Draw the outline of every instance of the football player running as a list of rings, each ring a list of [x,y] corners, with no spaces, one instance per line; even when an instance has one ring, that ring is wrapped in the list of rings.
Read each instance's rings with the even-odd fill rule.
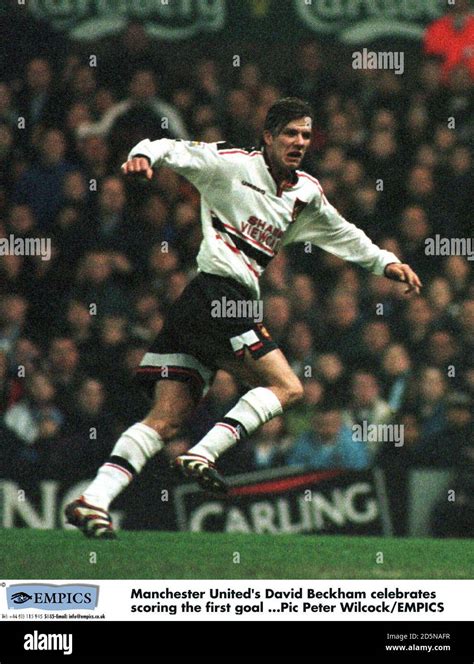
[[[137,369],[137,376],[154,402],[145,419],[125,430],[87,490],[66,508],[66,521],[79,528],[87,537],[109,539],[115,537],[108,506],[143,468],[147,461],[176,436],[184,421],[188,420],[219,369],[228,371],[250,388],[234,407],[193,447],[175,460],[174,465],[184,476],[195,479],[205,491],[225,493],[228,486],[214,465],[221,454],[299,400],[303,394],[302,384],[256,314],[260,307],[243,305],[260,304],[259,280],[269,262],[282,246],[296,242],[309,242],[346,260],[354,262],[372,272],[407,284],[406,292],[420,293],[421,283],[415,272],[392,253],[379,248],[359,229],[344,219],[327,200],[318,181],[299,168],[312,138],[313,112],[308,104],[296,98],[284,98],[273,104],[266,117],[260,149],[238,149],[223,143],[203,143],[166,139],[141,141],[131,151],[121,169],[125,175],[152,178],[156,169],[165,165],[188,179],[200,191],[203,238],[197,258],[198,272],[171,308],[162,330]],[[234,315],[221,315],[225,309],[216,307],[219,302],[235,303]]]

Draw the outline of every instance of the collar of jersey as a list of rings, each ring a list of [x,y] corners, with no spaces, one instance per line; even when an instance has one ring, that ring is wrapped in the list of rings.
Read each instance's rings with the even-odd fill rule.
[[[299,179],[298,175],[296,171],[290,171],[290,180],[285,180],[280,186],[277,182],[275,178],[271,169],[271,166],[264,148],[262,148],[262,152],[265,162],[268,171],[278,190],[285,190],[293,188],[297,184]]]

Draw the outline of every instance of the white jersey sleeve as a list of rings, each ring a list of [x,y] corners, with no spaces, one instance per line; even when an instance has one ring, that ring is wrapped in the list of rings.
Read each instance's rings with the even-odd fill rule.
[[[396,255],[380,248],[360,229],[348,221],[329,203],[321,188],[318,196],[315,196],[311,202],[301,214],[297,221],[284,236],[283,245],[298,242],[309,242],[344,260],[356,263],[374,274],[382,275],[386,266],[390,263],[401,263]]]
[[[225,162],[219,157],[216,143],[206,143],[195,141],[187,141],[168,139],[161,139],[153,141],[146,139],[138,143],[129,153],[128,159],[141,155],[149,158],[152,167],[167,166],[186,178],[198,188],[205,186],[210,179],[215,175],[217,169],[225,166]]]
[[[269,262],[278,252],[281,245],[297,242],[310,242],[343,259],[354,262],[376,274],[383,274],[387,263],[400,262],[394,254],[381,249],[370,240],[364,232],[344,219],[327,200],[318,181],[304,171],[297,171],[287,187],[280,187],[273,178],[263,152],[255,149],[248,150],[230,147],[225,143],[208,143],[167,139],[152,140],[144,139],[131,150],[129,158],[144,155],[153,167],[166,166],[188,179],[201,193],[201,218],[203,238],[197,260],[198,268],[202,271],[235,279],[259,297],[259,280]]]

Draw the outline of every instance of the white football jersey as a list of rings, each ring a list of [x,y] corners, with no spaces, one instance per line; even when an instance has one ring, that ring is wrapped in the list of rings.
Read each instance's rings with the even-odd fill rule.
[[[392,253],[381,249],[372,242],[363,231],[343,218],[327,200],[317,179],[301,170],[294,171],[292,182],[283,188],[278,187],[271,173],[264,154],[260,149],[246,150],[232,147],[225,143],[208,143],[163,139],[152,141],[145,139],[137,144],[130,152],[128,159],[141,155],[148,157],[153,167],[167,166],[188,179],[200,191],[203,239],[197,258],[199,270],[205,272],[232,278],[250,289],[254,296],[260,297],[259,279],[268,264],[282,246],[297,242],[309,242],[343,259],[354,262],[376,274],[382,274],[387,264],[401,261]]]

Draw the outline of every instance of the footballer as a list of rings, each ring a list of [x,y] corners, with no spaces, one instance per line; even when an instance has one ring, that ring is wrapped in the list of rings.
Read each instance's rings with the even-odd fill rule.
[[[236,307],[237,316],[215,316],[215,301],[239,302],[260,301],[259,280],[268,264],[282,246],[296,242],[309,242],[341,258],[358,264],[373,273],[406,283],[408,292],[420,293],[421,283],[415,272],[390,252],[379,248],[358,228],[344,219],[327,200],[317,179],[299,169],[312,137],[313,111],[307,103],[297,98],[285,98],[273,103],[266,117],[260,148],[247,150],[233,147],[226,143],[205,143],[166,139],[141,141],[130,152],[121,170],[128,176],[140,175],[151,180],[155,169],[166,166],[188,179],[200,192],[203,238],[197,258],[198,272],[171,308],[162,330],[141,362],[136,375],[154,402],[147,416],[124,432],[92,482],[80,497],[66,507],[66,520],[91,538],[113,539],[115,535],[108,507],[143,468],[146,462],[174,438],[209,387],[217,370],[225,369],[250,388],[234,407],[193,447],[175,460],[174,465],[184,476],[195,479],[205,491],[225,493],[228,487],[214,465],[220,455],[303,397],[302,385],[262,322],[248,307]]]

